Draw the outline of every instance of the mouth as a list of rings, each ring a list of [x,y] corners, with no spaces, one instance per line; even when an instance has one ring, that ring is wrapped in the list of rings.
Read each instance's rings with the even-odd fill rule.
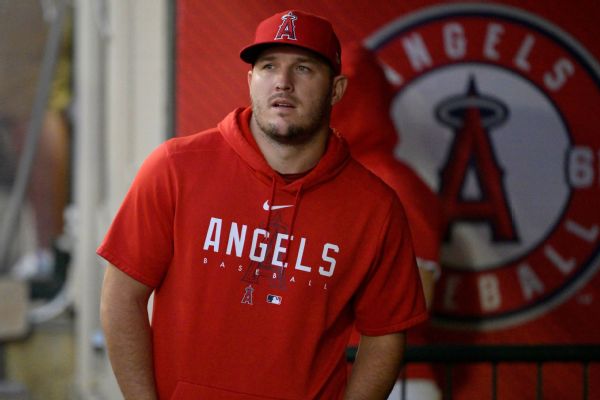
[[[270,106],[274,108],[281,109],[292,109],[296,107],[293,101],[289,99],[279,97],[274,99],[270,102]]]

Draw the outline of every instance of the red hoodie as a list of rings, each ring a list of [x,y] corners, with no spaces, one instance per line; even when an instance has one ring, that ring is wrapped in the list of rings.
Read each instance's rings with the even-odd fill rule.
[[[98,253],[135,279],[155,289],[152,327],[156,381],[160,399],[342,399],[346,381],[345,350],[354,320],[363,334],[381,335],[404,330],[426,319],[427,315],[404,212],[393,191],[351,158],[344,140],[331,133],[325,155],[309,174],[288,184],[269,167],[261,153],[243,137],[241,126],[248,123],[251,111],[238,109],[226,117],[217,128],[195,135],[170,140],[153,152],[142,166]]]

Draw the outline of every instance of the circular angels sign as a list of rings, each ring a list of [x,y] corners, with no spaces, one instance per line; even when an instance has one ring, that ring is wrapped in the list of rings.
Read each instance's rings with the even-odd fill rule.
[[[386,74],[400,87],[390,109],[402,140],[395,154],[415,168],[423,178],[443,199],[447,216],[442,254],[443,272],[436,288],[435,320],[449,325],[489,329],[520,323],[546,312],[568,298],[591,278],[599,267],[600,225],[600,71],[597,61],[569,34],[539,17],[512,7],[475,4],[455,4],[430,8],[395,20],[369,37],[365,43],[386,63]]]

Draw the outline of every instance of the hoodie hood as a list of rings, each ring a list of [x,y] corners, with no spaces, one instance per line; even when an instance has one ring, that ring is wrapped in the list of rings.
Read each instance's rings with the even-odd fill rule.
[[[388,82],[382,67],[379,63],[375,54],[358,43],[352,43],[344,47],[342,64],[344,68],[342,72],[348,79],[348,87],[341,101],[333,107],[331,126],[340,131],[342,136],[347,140],[353,154],[357,156],[368,152],[382,150],[389,152],[397,145],[399,137],[390,116],[390,105],[395,94],[395,90],[392,84]]]
[[[226,116],[218,125],[219,130],[225,140],[239,156],[254,172],[258,179],[269,185],[276,183],[278,188],[291,192],[297,192],[301,186],[303,192],[338,175],[349,160],[350,155],[347,143],[337,132],[333,131],[329,136],[326,151],[316,166],[306,175],[288,184],[279,173],[271,168],[255,143],[249,143],[242,130],[242,124],[248,125],[251,114],[251,108],[238,108]]]
[[[269,206],[274,204],[278,191],[284,191],[293,195],[295,199],[292,214],[288,224],[289,228],[287,232],[291,238],[294,234],[294,228],[303,194],[323,183],[337,176],[343,169],[350,158],[349,150],[345,141],[335,132],[330,133],[325,152],[316,166],[304,176],[291,182],[287,183],[281,175],[270,167],[253,139],[252,134],[245,135],[243,131],[250,132],[249,123],[252,113],[250,108],[239,108],[230,113],[218,126],[220,132],[225,140],[238,155],[242,161],[246,163],[260,181],[272,188],[269,200],[264,206],[268,211],[264,229],[268,232],[272,231],[271,221],[274,213],[273,208]],[[292,244],[284,256],[283,263],[287,263],[287,257],[291,252]],[[265,236],[262,242],[268,245],[269,239]]]

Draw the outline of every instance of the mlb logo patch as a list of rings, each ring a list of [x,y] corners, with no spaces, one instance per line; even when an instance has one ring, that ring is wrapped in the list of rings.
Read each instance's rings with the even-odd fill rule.
[[[282,297],[280,296],[269,294],[267,297],[267,302],[271,304],[280,305],[282,302]]]

